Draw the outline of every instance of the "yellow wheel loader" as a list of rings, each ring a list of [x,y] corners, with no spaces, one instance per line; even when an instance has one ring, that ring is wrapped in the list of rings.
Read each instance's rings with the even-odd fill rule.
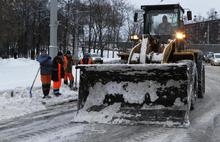
[[[181,20],[183,17],[184,9],[178,4],[173,4],[171,5],[146,5],[141,7],[144,12],[143,17],[143,24],[144,26],[143,35],[138,44],[130,51],[127,64],[113,64],[91,65],[81,65],[76,67],[80,70],[80,81],[78,103],[78,107],[79,111],[77,116],[75,117],[75,121],[81,121],[116,124],[128,124],[132,125],[139,124],[154,124],[158,125],[186,127],[190,125],[189,118],[190,110],[193,109],[193,104],[197,97],[202,98],[204,94],[205,90],[204,66],[202,62],[202,52],[198,50],[188,49],[184,39],[185,37]],[[167,22],[164,27],[160,24],[164,22]],[[191,15],[187,12],[189,19]]]

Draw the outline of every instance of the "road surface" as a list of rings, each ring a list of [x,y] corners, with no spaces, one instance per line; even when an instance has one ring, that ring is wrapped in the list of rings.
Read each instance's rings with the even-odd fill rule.
[[[206,66],[206,93],[204,99],[198,99],[195,105],[195,110],[192,111],[190,115],[191,126],[188,129],[184,128],[169,128],[145,126],[124,126],[118,125],[96,124],[87,124],[75,123],[71,122],[76,113],[76,103],[71,103],[53,107],[48,108],[48,110],[35,113],[24,116],[6,121],[0,122],[0,142],[70,142],[178,142],[211,142],[217,139],[219,140],[220,136],[218,134],[214,133],[216,124],[219,126],[220,122],[215,120],[220,120],[215,118],[220,112],[220,67]]]

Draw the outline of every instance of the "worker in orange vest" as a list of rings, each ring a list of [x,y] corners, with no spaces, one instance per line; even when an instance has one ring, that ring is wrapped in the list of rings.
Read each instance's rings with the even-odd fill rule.
[[[41,52],[41,55],[37,57],[37,61],[40,63],[40,70],[41,78],[42,86],[43,96],[44,94],[43,98],[51,98],[51,96],[49,96],[50,89],[51,85],[51,81],[52,67],[52,61],[50,56],[48,55],[46,50],[44,48]]]
[[[64,56],[64,73],[65,71],[64,78],[64,84],[68,85],[68,79],[70,82],[69,87],[72,89],[74,81],[74,78],[72,72],[73,60],[71,54],[72,53],[68,50]]]
[[[92,59],[91,59],[89,54],[87,53],[85,53],[83,57],[80,61],[80,64],[93,64],[93,63]]]
[[[62,78],[64,78],[64,70],[63,63],[64,65],[63,60],[63,55],[61,51],[59,51],[57,55],[53,60],[52,78],[53,82],[53,88],[54,94],[55,96],[59,96],[62,94],[59,91],[59,90],[61,86]]]

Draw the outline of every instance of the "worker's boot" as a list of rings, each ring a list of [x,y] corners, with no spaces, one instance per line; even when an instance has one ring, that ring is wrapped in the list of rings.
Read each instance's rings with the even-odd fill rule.
[[[44,99],[48,99],[52,97],[48,95],[44,95],[43,98]]]
[[[71,90],[73,89],[73,85],[74,81],[72,80],[71,79],[69,86]]]
[[[64,84],[67,85],[68,85],[68,80],[64,80]]]
[[[54,90],[54,95],[57,96],[63,95],[59,92],[59,89],[54,89],[53,92]]]

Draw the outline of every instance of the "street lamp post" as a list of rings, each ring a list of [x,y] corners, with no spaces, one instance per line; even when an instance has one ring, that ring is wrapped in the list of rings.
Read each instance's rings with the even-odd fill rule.
[[[73,56],[76,61],[80,60],[79,59],[79,52],[78,54],[79,50],[79,30],[80,24],[79,26],[80,18],[81,18],[80,14],[90,12],[88,11],[83,11],[75,10],[75,14],[74,12],[75,18],[74,24],[75,26],[74,37],[74,41]]]
[[[208,36],[210,36],[209,32],[210,34],[210,29],[209,20],[207,23],[207,44],[211,43],[210,42],[210,37]]]
[[[74,41],[74,47],[73,51],[74,55],[74,59],[78,62],[79,58],[78,60],[78,49],[79,51],[78,46],[78,23],[79,19],[78,15],[79,13],[77,9],[76,11],[75,26]]]
[[[57,0],[51,0],[50,3],[50,43],[49,50],[49,54],[53,59],[57,54],[58,50],[57,43],[57,31],[58,25],[57,16],[58,4]]]

